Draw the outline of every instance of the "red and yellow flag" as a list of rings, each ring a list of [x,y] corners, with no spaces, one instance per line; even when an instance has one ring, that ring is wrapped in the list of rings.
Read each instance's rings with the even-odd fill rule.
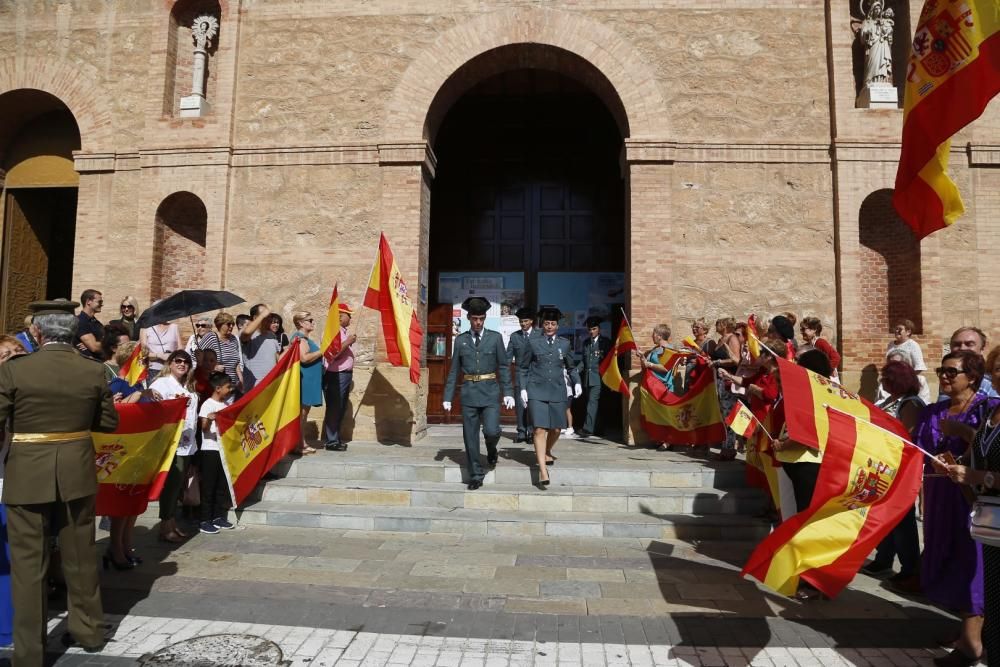
[[[216,414],[220,448],[234,506],[239,506],[269,470],[301,442],[300,411],[300,345],[291,345],[275,366],[248,394]]]
[[[340,351],[342,347],[340,318],[338,288],[335,284],[331,297],[330,303],[320,346],[324,357],[329,360],[333,359]]]
[[[737,401],[726,417],[726,424],[735,434],[745,438],[751,438],[758,425],[758,421],[749,408],[740,401]]]
[[[767,412],[758,423],[761,427],[752,432],[748,439],[746,447],[746,477],[749,485],[766,490],[771,497],[774,508],[781,508],[781,486],[778,475],[781,463],[775,459],[770,432],[775,430],[774,410],[769,408]]]
[[[365,306],[379,311],[388,358],[392,365],[409,367],[411,383],[419,383],[420,373],[420,350],[422,345],[423,333],[405,283],[384,233],[380,237],[379,248],[364,301]]]
[[[145,403],[116,404],[119,420],[118,428],[112,433],[93,433],[98,491],[96,499],[96,514],[104,516],[135,516],[145,512],[148,502],[158,498],[183,431],[187,402],[184,397],[169,400]]]
[[[613,347],[600,363],[599,370],[603,383],[612,390],[632,397],[627,383],[622,376],[618,362],[618,355],[637,350],[637,346],[629,324],[623,321],[618,331]]]
[[[127,382],[130,386],[134,386],[147,378],[148,372],[148,368],[142,353],[142,345],[136,344],[133,351],[126,362],[119,370],[119,376]]]
[[[668,390],[661,380],[648,370],[643,373],[640,390],[641,424],[654,441],[680,445],[701,445],[722,442],[725,438],[725,431],[713,374],[706,369],[701,369],[683,395],[678,395]],[[675,354],[670,357],[668,369],[682,359],[690,355]]]
[[[801,578],[833,598],[851,581],[869,554],[893,528],[914,503],[922,478],[922,453],[896,434],[837,410],[829,410],[827,446],[810,507],[785,521],[757,546],[741,573],[748,574],[785,596],[794,594]]]
[[[750,314],[747,323],[748,327],[746,344],[751,360],[755,360],[759,358],[760,354],[760,343],[757,332],[756,319],[754,314]]]
[[[995,0],[926,0],[916,28],[906,74],[901,154],[896,179],[893,201],[898,214],[911,228],[918,239],[954,223],[964,212],[964,206],[956,185],[947,175],[951,137],[982,114],[988,103],[1000,90],[1000,11]]]

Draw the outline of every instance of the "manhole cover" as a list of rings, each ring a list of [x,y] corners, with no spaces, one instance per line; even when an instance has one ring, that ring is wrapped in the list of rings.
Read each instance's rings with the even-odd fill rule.
[[[140,665],[181,667],[259,667],[281,665],[283,654],[279,646],[273,642],[258,636],[238,634],[218,634],[197,637],[177,643],[141,657],[138,661]]]

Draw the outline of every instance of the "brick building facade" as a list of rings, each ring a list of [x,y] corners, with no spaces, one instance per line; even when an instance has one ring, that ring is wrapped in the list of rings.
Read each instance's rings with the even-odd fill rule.
[[[437,135],[457,103],[486,82],[503,81],[500,90],[566,91],[566,80],[600,101],[621,136],[613,163],[621,181],[626,307],[639,337],[661,320],[684,332],[691,319],[786,312],[818,316],[843,353],[843,376],[852,386],[870,386],[894,319],[912,319],[928,360],[936,359],[951,329],[969,323],[993,333],[998,273],[1000,182],[1000,116],[996,104],[953,142],[951,166],[969,210],[957,225],[916,244],[891,209],[902,110],[856,108],[861,51],[851,25],[858,9],[846,0],[581,0],[574,2],[438,0],[145,0],[127,3],[43,0],[0,1],[0,164],[6,177],[0,217],[4,222],[4,316],[8,326],[24,315],[15,298],[10,228],[24,212],[18,189],[76,187],[72,295],[88,287],[102,289],[110,306],[128,293],[148,302],[183,286],[230,289],[252,302],[265,301],[286,317],[301,309],[322,315],[334,281],[343,298],[359,306],[380,230],[388,234],[403,272],[417,291],[434,299],[430,241],[437,171],[462,167],[438,163]],[[356,436],[407,441],[426,425],[427,385],[411,386],[404,369],[388,368],[378,347],[374,314],[358,315],[360,365],[354,395]],[[192,19],[206,13],[219,19],[218,34],[208,49],[204,116],[182,117],[179,100],[192,92]],[[78,144],[57,155],[26,129],[45,113],[70,113],[79,131]],[[920,2],[895,0],[897,83]],[[50,180],[42,165],[71,164],[79,183]],[[538,76],[502,79],[513,71],[558,74],[558,82],[538,83]]]

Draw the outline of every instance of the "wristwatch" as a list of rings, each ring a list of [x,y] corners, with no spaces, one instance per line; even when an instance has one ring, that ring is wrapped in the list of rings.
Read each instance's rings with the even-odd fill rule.
[[[983,485],[985,488],[994,489],[995,480],[995,476],[992,471],[988,471],[984,476],[983,481]]]

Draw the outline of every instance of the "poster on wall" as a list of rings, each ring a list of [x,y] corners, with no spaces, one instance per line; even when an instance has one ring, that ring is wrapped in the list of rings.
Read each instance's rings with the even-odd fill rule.
[[[539,304],[554,305],[563,312],[558,334],[570,340],[573,346],[574,354],[578,357],[589,334],[586,324],[588,317],[599,316],[603,321],[600,327],[602,335],[613,337],[612,324],[624,302],[625,290],[624,273],[598,272],[589,273],[545,272],[539,274]]]
[[[441,272],[439,276],[438,287],[438,302],[452,304],[452,336],[470,329],[467,313],[460,306],[465,299],[471,296],[479,296],[487,299],[491,305],[487,313],[485,327],[501,333],[505,348],[511,334],[519,328],[518,321],[514,313],[526,303],[523,283],[523,274],[519,272],[490,273]]]

